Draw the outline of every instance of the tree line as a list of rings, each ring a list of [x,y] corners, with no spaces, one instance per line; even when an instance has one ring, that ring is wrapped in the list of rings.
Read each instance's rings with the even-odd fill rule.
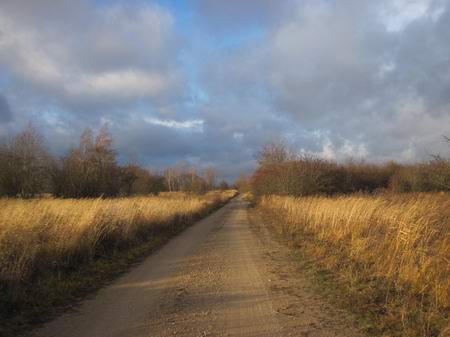
[[[215,170],[211,167],[201,171],[182,163],[166,169],[162,173],[141,167],[138,163],[118,164],[117,154],[113,147],[113,139],[107,127],[103,126],[96,134],[89,127],[82,134],[78,145],[70,149],[67,154],[59,157],[50,154],[46,147],[43,136],[31,125],[13,137],[0,143],[0,195],[15,197],[29,197],[49,193],[57,197],[71,198],[105,197],[126,196],[140,194],[157,194],[163,191],[182,191],[200,193],[217,188],[228,188],[227,182],[223,181],[218,184],[218,178]]]
[[[248,183],[251,187],[255,195],[266,195],[271,194],[301,196],[318,194],[327,195],[345,194],[358,192],[371,193],[381,191],[408,192],[450,191],[450,160],[437,156],[431,156],[430,160],[412,164],[403,164],[392,162],[377,164],[365,162],[351,161],[344,163],[323,159],[310,155],[298,154],[293,151],[282,141],[276,141],[266,145],[257,153],[258,167],[250,178]],[[450,144],[450,139],[446,139]]]

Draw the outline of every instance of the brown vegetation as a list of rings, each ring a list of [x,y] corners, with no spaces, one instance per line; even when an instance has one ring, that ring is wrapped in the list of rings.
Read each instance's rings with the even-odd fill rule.
[[[378,325],[377,331],[400,336],[435,336],[449,332],[448,319],[450,307],[450,197],[445,192],[450,191],[450,161],[440,156],[431,156],[429,161],[413,164],[400,164],[392,162],[383,164],[350,161],[346,163],[339,163],[307,155],[295,155],[282,141],[263,148],[257,155],[259,166],[251,178],[252,190],[261,209],[274,220],[278,229],[284,233],[320,266],[338,275],[340,284],[346,291],[351,303],[361,312],[368,312]]]
[[[56,196],[73,198],[107,196],[115,196],[119,194],[120,188],[119,168],[116,162],[116,155],[112,147],[112,139],[107,129],[103,127],[95,138],[90,129],[85,130],[81,136],[79,147],[71,149],[68,155],[56,161],[52,173],[53,191]]]
[[[450,161],[438,156],[433,156],[430,161],[414,164],[400,164],[392,162],[381,164],[351,161],[343,163],[327,160],[308,155],[294,155],[282,145],[266,146],[258,155],[260,165],[253,174],[251,181],[253,191],[256,196],[267,195],[281,195],[304,196],[320,194],[327,195],[347,194],[357,192],[370,193],[387,190],[394,192],[417,192],[450,191]]]
[[[110,256],[117,252],[137,245],[165,233],[174,233],[207,213],[234,195],[234,191],[210,192],[202,196],[181,194],[155,197],[139,197],[108,199],[33,199],[29,200],[15,199],[0,199],[0,316],[14,315],[21,302],[26,301],[24,289],[29,289],[32,284],[42,284],[47,277],[59,275],[63,284],[65,274],[100,257]]]
[[[43,140],[37,131],[29,125],[24,131],[0,145],[0,194],[11,196],[19,195],[25,197],[31,197],[44,191],[48,187],[49,177],[49,161],[50,157],[43,144]]]
[[[249,177],[244,173],[246,172],[241,172],[234,182],[234,186],[242,193],[245,193],[250,192],[252,187],[250,181],[250,177]]]
[[[180,191],[202,193],[218,188],[227,189],[229,185],[223,180],[218,187],[216,170],[211,166],[201,170],[182,162],[167,168],[162,173],[142,167],[136,163],[131,163],[120,165],[117,160],[117,156],[113,146],[113,139],[106,126],[101,127],[96,135],[89,127],[81,135],[79,145],[70,149],[67,154],[59,157],[53,156],[47,151],[43,137],[31,125],[23,131],[0,145],[0,195],[28,198],[45,194],[51,194],[57,197],[68,198],[86,198],[157,194],[163,191]]]
[[[297,244],[307,247],[308,237],[311,241],[309,253],[316,257],[316,263],[338,274],[341,282],[346,288],[351,298],[352,305],[364,312],[370,311],[383,327],[379,330],[398,336],[435,336],[449,332],[448,319],[450,303],[450,198],[447,194],[381,194],[376,196],[360,195],[333,197],[305,197],[299,198],[274,196],[262,197],[259,204],[261,209],[277,219],[277,228]]]

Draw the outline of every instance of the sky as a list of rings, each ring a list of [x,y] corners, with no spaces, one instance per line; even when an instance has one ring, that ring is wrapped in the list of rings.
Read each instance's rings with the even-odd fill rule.
[[[284,139],[299,151],[339,161],[351,158],[380,162],[391,160],[410,162],[429,159],[431,154],[448,155],[450,151],[442,136],[450,134],[450,0],[244,0],[161,0],[157,1],[81,0],[0,0],[0,137],[8,137],[23,129],[30,122],[45,136],[49,150],[60,155],[76,144],[82,131],[87,127],[97,129],[104,124],[108,125],[121,161],[137,160],[144,166],[159,168],[181,161],[202,167],[214,166],[224,178],[232,179],[241,171],[251,171],[255,166],[254,155],[262,145],[274,139]]]

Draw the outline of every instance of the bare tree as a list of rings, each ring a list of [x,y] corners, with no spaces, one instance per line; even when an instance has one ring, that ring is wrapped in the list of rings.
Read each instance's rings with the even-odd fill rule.
[[[256,158],[260,166],[282,163],[291,159],[293,156],[286,143],[286,142],[280,139],[271,141],[269,144],[264,145],[262,149],[256,153]]]
[[[0,153],[0,185],[5,194],[12,196],[30,197],[43,192],[48,182],[48,177],[50,157],[44,145],[43,138],[35,128],[30,124],[26,129],[1,146]]]
[[[139,175],[137,171],[139,170],[139,166],[135,164],[128,164],[122,167],[121,166],[120,173],[121,181],[122,193],[129,196],[133,194],[135,191],[135,184],[138,180],[139,179]]]
[[[112,147],[112,138],[106,127],[102,127],[94,141],[94,134],[90,129],[86,129],[82,134],[80,138],[80,143],[78,147],[71,150],[68,155],[63,158],[53,171],[53,177],[55,192],[56,195],[68,197],[85,197],[112,196],[119,194],[120,184],[120,171],[116,161],[116,154]]]
[[[211,190],[212,188],[213,190],[216,184],[217,176],[215,169],[213,167],[209,167],[204,170],[204,177],[207,189]]]
[[[433,185],[439,189],[446,190],[450,190],[450,159],[448,159],[439,155],[432,155],[433,159],[430,164],[430,175]],[[443,136],[446,142],[450,145],[450,138],[446,136]]]
[[[164,176],[166,185],[169,192],[173,192],[175,190],[174,181],[174,172],[173,168],[169,167],[168,168],[164,170]]]
[[[206,178],[199,175],[196,167],[194,166],[189,167],[186,162],[179,162],[171,167],[166,168],[164,171],[164,175],[165,183],[167,190],[171,192],[178,191],[185,191],[189,192],[202,193],[208,189]],[[209,178],[211,183],[215,183],[215,175],[211,170],[209,173]]]
[[[170,192],[180,191],[185,190],[185,186],[191,179],[191,175],[189,174],[187,166],[185,162],[177,162],[174,166],[166,168],[164,175],[166,180],[166,184]]]
[[[207,186],[204,178],[200,177],[197,172],[197,170],[194,166],[190,168],[190,179],[191,181],[190,186],[186,186],[185,189],[191,191],[195,193],[202,193],[206,191],[207,190]]]
[[[94,146],[95,146],[94,156],[93,160],[95,169],[96,184],[99,191],[103,194],[110,196],[116,195],[119,189],[118,182],[118,168],[116,160],[116,153],[112,147],[112,137],[106,124],[99,131],[96,137]]]
[[[153,194],[157,195],[164,190],[164,177],[158,173],[141,167],[137,164],[128,164],[128,165],[121,167],[120,173],[121,177],[121,193],[128,195],[140,195]]]

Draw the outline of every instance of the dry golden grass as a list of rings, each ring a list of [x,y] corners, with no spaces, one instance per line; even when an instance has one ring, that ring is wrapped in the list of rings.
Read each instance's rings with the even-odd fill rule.
[[[327,258],[328,267],[341,274],[346,273],[345,278],[350,288],[352,283],[381,281],[385,288],[372,292],[373,300],[385,308],[381,311],[387,315],[392,315],[401,321],[403,335],[416,335],[428,336],[436,333],[431,326],[435,320],[446,321],[450,306],[450,198],[448,194],[405,194],[397,195],[388,194],[372,196],[355,195],[331,198],[327,197],[308,197],[300,198],[273,196],[261,198],[260,205],[263,210],[267,210],[279,217],[278,228],[295,240],[302,236],[310,235],[347,261],[347,268],[342,267],[342,259]],[[446,329],[440,324],[439,329]]]
[[[49,272],[60,272],[90,261],[97,256],[109,255],[116,250],[130,246],[160,231],[170,231],[172,227],[191,223],[196,219],[205,214],[219,203],[225,201],[235,194],[234,190],[222,192],[211,192],[202,196],[169,194],[159,197],[137,197],[110,199],[35,199],[31,200],[9,199],[0,199],[0,290],[10,294],[18,293],[22,285],[31,280],[37,275]]]

